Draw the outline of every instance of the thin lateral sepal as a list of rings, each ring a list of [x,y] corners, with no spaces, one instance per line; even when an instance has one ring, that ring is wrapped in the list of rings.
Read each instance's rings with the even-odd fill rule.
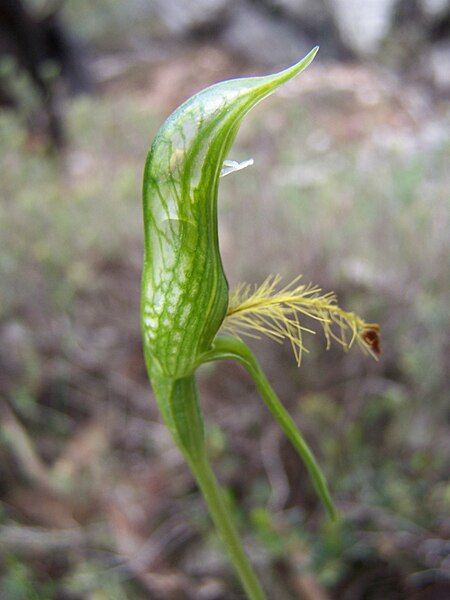
[[[236,338],[219,336],[214,342],[212,349],[202,357],[201,364],[221,360],[236,360],[245,368],[254,382],[263,400],[280,427],[294,447],[306,466],[315,489],[329,516],[334,522],[337,518],[338,514],[331,497],[325,477],[308,444],[303,437],[294,421],[283,405],[273,389],[254,355],[244,342]]]

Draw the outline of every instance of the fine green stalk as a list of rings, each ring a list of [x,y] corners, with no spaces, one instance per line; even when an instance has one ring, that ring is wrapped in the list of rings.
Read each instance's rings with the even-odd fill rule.
[[[376,357],[379,353],[378,327],[338,307],[334,294],[322,294],[315,286],[291,285],[278,290],[279,277],[270,277],[258,288],[242,285],[230,296],[219,250],[217,216],[217,197],[220,177],[251,165],[252,159],[240,163],[226,159],[241,122],[250,109],[280,86],[300,73],[311,63],[318,49],[314,48],[306,57],[292,67],[273,75],[224,81],[203,90],[182,104],[163,124],[153,142],[145,165],[143,189],[144,235],[144,256],[141,295],[141,323],[145,361],[155,397],[164,421],[187,462],[205,499],[211,516],[249,600],[260,600],[266,598],[241,544],[221,490],[210,466],[205,448],[203,415],[198,401],[195,377],[196,370],[206,362],[223,359],[235,359],[247,369],[268,408],[304,462],[319,497],[333,519],[336,514],[325,479],[308,445],[271,387],[256,359],[239,336],[265,334],[278,341],[289,339],[299,363],[303,348],[304,316],[321,323],[328,345],[334,338],[348,350],[356,338],[361,347]],[[235,337],[220,337],[221,330],[230,333]]]
[[[219,534],[229,554],[232,563],[249,598],[257,600],[264,600],[266,597],[253,570],[241,543],[231,514],[227,507],[223,494],[206,457],[203,461],[188,462],[201,490],[211,516]]]
[[[157,401],[161,409],[166,423],[178,444],[197,482],[206,502],[210,514],[244,589],[251,600],[265,600],[266,597],[253,570],[240,541],[239,536],[219,485],[210,466],[205,447],[203,427],[201,419],[196,386],[194,377],[190,376],[178,382],[176,386],[161,386],[157,383],[153,386]],[[189,426],[185,429],[192,434],[182,441],[177,432],[184,428],[183,422]],[[167,403],[172,408],[171,412],[164,414]],[[169,396],[171,401],[167,402]]]

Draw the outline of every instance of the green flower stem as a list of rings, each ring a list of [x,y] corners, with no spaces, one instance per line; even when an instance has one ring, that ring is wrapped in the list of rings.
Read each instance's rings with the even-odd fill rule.
[[[186,458],[202,492],[215,525],[232,561],[246,594],[250,600],[265,600],[266,596],[259,583],[241,543],[231,515],[228,509],[219,484],[205,456],[205,460],[191,461],[188,456]]]
[[[212,351],[203,357],[203,361],[211,361],[223,359],[233,359],[237,361],[248,371],[265,403],[283,431],[291,442],[304,462],[316,490],[328,512],[331,519],[336,520],[337,512],[330,495],[325,478],[311,450],[299,431],[295,423],[275,393],[255,357],[248,347],[242,341],[235,338],[219,337],[214,342]]]
[[[197,388],[194,375],[174,381],[153,374],[152,379],[153,390],[164,420],[174,439],[187,461],[204,497],[211,516],[219,534],[227,550],[249,600],[265,600],[266,597],[258,581],[240,541],[236,528],[233,523],[233,517],[228,509],[220,486],[215,477],[208,460],[204,439],[204,430],[203,419],[198,400]],[[148,365],[151,370],[151,364],[148,360]]]

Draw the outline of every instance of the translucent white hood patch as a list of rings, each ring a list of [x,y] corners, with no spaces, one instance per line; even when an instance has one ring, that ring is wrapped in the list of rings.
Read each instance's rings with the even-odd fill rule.
[[[225,160],[222,167],[220,177],[223,177],[230,174],[241,170],[253,165],[255,159],[251,158],[240,163],[236,161],[232,160]]]

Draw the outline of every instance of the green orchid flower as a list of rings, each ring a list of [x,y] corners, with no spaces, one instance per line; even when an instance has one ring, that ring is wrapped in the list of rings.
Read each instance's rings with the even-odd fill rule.
[[[143,197],[145,241],[142,286],[141,320],[145,361],[155,397],[165,422],[191,469],[203,494],[211,515],[248,597],[252,600],[266,598],[242,547],[206,453],[203,418],[198,399],[195,377],[198,368],[209,361],[236,360],[247,370],[270,411],[305,463],[317,493],[332,519],[336,514],[325,479],[309,447],[270,385],[254,355],[240,336],[266,334],[278,341],[289,339],[299,363],[303,348],[304,317],[314,320],[323,328],[328,344],[334,339],[348,349],[356,340],[363,349],[376,356],[379,352],[378,327],[340,309],[333,294],[322,294],[320,288],[298,284],[298,279],[285,287],[278,276],[270,276],[260,287],[242,285],[230,295],[220,255],[217,221],[217,198],[220,177],[249,165],[251,160],[240,164],[227,158],[242,119],[258,102],[304,70],[312,61],[318,49],[314,48],[305,58],[290,68],[273,75],[224,81],[199,92],[179,107],[160,128],[150,149],[144,172]]]

